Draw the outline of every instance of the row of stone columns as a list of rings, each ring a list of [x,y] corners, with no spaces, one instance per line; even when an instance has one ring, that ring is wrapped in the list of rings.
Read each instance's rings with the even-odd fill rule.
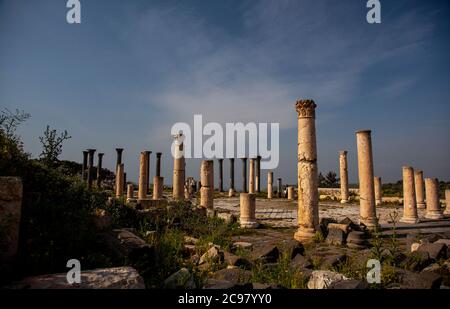
[[[82,176],[82,180],[87,182],[89,188],[91,188],[93,184],[94,180],[96,180],[96,186],[100,188],[103,180],[102,165],[104,153],[98,153],[98,164],[95,172],[94,162],[94,158],[96,150],[94,149],[89,149],[83,152],[83,157],[82,170],[81,174]]]

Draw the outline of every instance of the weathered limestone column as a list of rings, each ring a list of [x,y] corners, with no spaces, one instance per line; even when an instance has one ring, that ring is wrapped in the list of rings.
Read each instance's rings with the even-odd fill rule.
[[[116,148],[115,151],[116,149],[117,157],[116,162],[116,166],[120,164],[122,164],[122,158],[123,150],[125,149],[121,148]]]
[[[445,191],[445,195],[446,207],[444,213],[446,215],[450,215],[450,189],[446,189]]]
[[[256,220],[256,195],[251,193],[241,193],[240,196],[240,227],[243,228],[255,228],[259,225],[257,221]]]
[[[278,190],[277,194],[278,198],[282,198],[283,196],[282,180],[282,178],[279,178],[277,179],[278,183]]]
[[[103,175],[102,168],[102,164],[104,153],[98,153],[98,157],[97,174],[97,187],[100,188],[101,188],[102,181]]]
[[[146,152],[141,152],[140,157],[140,169],[139,173],[138,190],[138,200],[142,200],[147,198],[147,179],[148,163],[147,159],[148,157]]]
[[[314,237],[319,225],[319,210],[318,179],[317,156],[316,136],[315,123],[315,111],[316,105],[313,100],[298,100],[296,103],[296,110],[298,114],[298,229],[294,236],[294,238],[300,241],[304,240],[308,241]]]
[[[127,187],[127,200],[135,198],[134,197],[134,188],[133,184],[128,184]]]
[[[432,219],[441,219],[444,217],[441,210],[440,206],[439,195],[439,183],[437,179],[425,178],[426,200],[426,213],[425,218]]]
[[[415,188],[417,207],[419,209],[425,209],[426,207],[425,200],[424,181],[423,175],[423,171],[418,170],[414,172],[415,184]]]
[[[249,167],[249,193],[255,193],[255,159],[251,158],[250,160]]]
[[[381,177],[374,177],[374,182],[375,200],[375,205],[378,206],[382,205],[382,188]]]
[[[127,186],[127,174],[125,171],[123,174],[123,189],[126,190]]]
[[[150,190],[150,157],[152,153],[152,151],[145,151],[145,152],[147,156],[147,177],[146,181],[147,185],[147,194]]]
[[[234,174],[234,158],[230,158],[230,184],[229,193],[229,197],[233,197],[235,194]]]
[[[209,209],[213,209],[213,204],[214,182],[214,164],[212,160],[203,160],[201,164],[200,174],[202,187],[200,189],[200,206]]]
[[[91,188],[92,186],[94,175],[94,161],[95,149],[88,149],[88,173],[87,177],[88,187]]]
[[[404,210],[402,219],[399,221],[401,222],[414,224],[419,222],[417,207],[416,200],[415,188],[414,179],[414,169],[408,166],[403,166],[403,198]]]
[[[163,186],[164,178],[159,176],[155,176],[153,179],[153,199],[155,200],[162,199],[163,197]]]
[[[219,192],[223,192],[224,191],[223,188],[223,159],[218,159],[219,167]]]
[[[374,228],[377,224],[375,201],[374,183],[373,160],[372,149],[371,134],[370,130],[356,131],[357,140],[359,185],[360,197],[360,222],[369,228]]]
[[[83,151],[83,155],[82,172],[82,180],[85,181],[87,180],[87,173],[88,151]]]
[[[256,161],[256,167],[255,184],[255,191],[258,193],[260,193],[261,185],[260,187],[261,173],[261,161],[262,157],[261,156],[257,156]]]
[[[287,189],[287,196],[288,200],[292,200],[290,201],[294,200],[295,190],[294,192],[294,187],[290,186]]]
[[[241,158],[242,162],[242,179],[243,177],[242,191],[243,193],[247,193],[247,158]]]
[[[0,252],[0,274],[2,277],[13,273],[15,261],[17,261],[17,256],[19,245],[19,234],[22,211],[23,185],[20,177],[0,177],[0,223],[2,223],[3,233],[1,241],[2,245]]]
[[[267,189],[267,197],[268,199],[272,199],[273,197],[273,172],[268,172]]]
[[[185,172],[184,144],[180,140],[183,134],[180,134],[173,137],[176,139],[175,146],[175,152],[173,178],[173,199],[176,200],[180,200],[180,201],[184,200],[184,194]]]
[[[155,176],[160,177],[161,175],[161,158],[162,154],[163,153],[159,152],[155,155],[157,156],[156,165],[156,169]]]
[[[349,202],[349,197],[348,176],[348,170],[347,155],[347,151],[340,151],[339,153],[340,173],[340,183],[341,199],[341,203],[344,204]]]
[[[123,185],[124,179],[124,164],[122,163],[117,166],[116,179],[116,197],[120,198],[123,194],[124,184]]]

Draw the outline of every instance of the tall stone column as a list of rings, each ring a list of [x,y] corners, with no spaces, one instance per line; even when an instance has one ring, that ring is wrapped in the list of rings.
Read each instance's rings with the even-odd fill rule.
[[[200,206],[209,209],[213,209],[213,204],[214,182],[214,164],[212,160],[203,160],[201,164],[200,174],[201,180],[202,185],[200,189]]]
[[[402,219],[399,221],[401,222],[414,224],[419,222],[417,207],[416,200],[415,188],[414,179],[414,169],[408,166],[403,166],[403,198],[404,210]]]
[[[256,163],[256,167],[255,184],[255,191],[258,193],[262,192],[261,191],[260,180],[261,182],[261,161],[262,157],[261,156],[257,156]]]
[[[241,158],[242,162],[242,179],[243,177],[242,191],[243,193],[247,193],[247,158]]]
[[[240,196],[240,227],[243,228],[255,228],[259,225],[257,221],[256,220],[256,195],[251,193],[241,193]]]
[[[268,199],[272,199],[273,197],[273,172],[268,172],[267,185],[267,197]]]
[[[300,241],[304,240],[308,241],[314,237],[319,225],[319,211],[318,178],[317,155],[315,120],[315,111],[316,105],[313,100],[298,100],[296,103],[296,110],[298,114],[298,229],[294,236],[294,238]]]
[[[341,203],[344,204],[349,202],[349,197],[348,176],[348,170],[347,155],[347,151],[340,151],[339,153],[340,173],[340,183],[341,199]]]
[[[116,149],[117,156],[116,163],[116,167],[120,164],[122,164],[122,158],[123,150],[125,149],[121,148],[116,148],[115,151]]]
[[[255,193],[255,159],[251,158],[250,160],[249,167],[249,193]]]
[[[415,188],[417,207],[419,209],[424,209],[426,208],[425,199],[425,193],[424,184],[423,171],[418,170],[414,172]]]
[[[219,167],[219,192],[223,192],[224,191],[223,188],[223,159],[218,159]]]
[[[279,178],[277,179],[278,183],[278,190],[277,194],[278,198],[282,198],[283,196],[282,180],[282,178]]]
[[[155,155],[157,156],[156,165],[156,169],[155,176],[160,177],[161,175],[161,158],[162,154],[163,153],[159,152]]]
[[[104,153],[98,153],[98,157],[97,174],[97,187],[100,188],[101,188],[102,181],[103,175],[102,168],[102,164]]]
[[[444,213],[446,215],[450,215],[450,189],[446,189],[445,192],[445,199],[446,207]]]
[[[234,196],[235,192],[234,175],[234,158],[230,158],[230,182],[229,197],[230,197]]]
[[[152,153],[152,151],[145,151],[145,152],[147,156],[147,180],[146,178],[147,186],[147,194],[150,190],[150,157]]]
[[[94,175],[94,161],[95,149],[88,149],[88,173],[87,177],[88,187],[91,188],[92,186]]]
[[[360,193],[360,222],[371,229],[377,226],[377,222],[375,200],[374,183],[373,160],[372,149],[371,134],[371,130],[364,130],[356,132],[357,141],[358,161],[359,189]]]
[[[133,184],[128,184],[127,187],[127,200],[133,199],[134,197],[134,188]]]
[[[295,200],[294,199],[295,192],[294,187],[290,186],[287,189],[287,196],[288,200],[293,201],[291,200]]]
[[[374,177],[374,183],[375,201],[375,205],[378,206],[382,205],[382,188],[381,177]]]
[[[127,174],[125,171],[123,174],[123,189],[126,190],[127,186]]]
[[[437,179],[425,178],[426,201],[426,213],[425,218],[432,219],[441,219],[444,217],[440,206],[439,195],[439,183]]]
[[[185,172],[185,165],[184,150],[184,146],[182,141],[182,134],[174,135],[175,141],[175,152],[173,178],[173,199],[176,200],[180,200],[180,201],[184,200],[184,194]]]
[[[123,182],[124,180],[124,164],[122,163],[117,166],[116,179],[116,197],[120,198],[123,194],[123,190],[124,186]]]
[[[87,151],[83,151],[83,155],[82,172],[82,180],[85,181],[87,180],[87,174],[88,156],[89,152]]]
[[[139,200],[143,200],[147,198],[147,182],[148,162],[148,157],[146,152],[141,152],[140,157],[140,168],[139,172],[138,191],[138,198]]]

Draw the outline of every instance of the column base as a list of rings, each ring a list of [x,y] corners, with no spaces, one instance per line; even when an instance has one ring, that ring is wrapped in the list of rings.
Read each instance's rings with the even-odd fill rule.
[[[340,202],[341,204],[345,204],[349,203],[349,200],[341,200]]]
[[[240,221],[240,227],[244,229],[251,229],[259,227],[259,223],[256,221]]]
[[[234,197],[236,192],[235,191],[234,189],[230,189],[228,195],[230,197]]]
[[[375,205],[378,206],[382,205],[382,201],[377,201],[376,200]]]
[[[360,224],[362,224],[368,228],[370,230],[374,229],[378,226],[378,222],[377,218],[360,218]]]
[[[315,238],[316,234],[316,229],[312,228],[309,228],[299,227],[297,231],[294,235],[294,239],[301,242],[307,242],[311,241]]]
[[[426,204],[424,203],[418,203],[417,206],[418,209],[426,209]]]
[[[419,218],[409,217],[404,217],[400,219],[399,222],[410,224],[415,224],[420,222]]]
[[[426,215],[425,213],[425,218],[430,219],[442,219],[444,218],[444,214],[443,216],[442,212],[438,211],[427,211]]]

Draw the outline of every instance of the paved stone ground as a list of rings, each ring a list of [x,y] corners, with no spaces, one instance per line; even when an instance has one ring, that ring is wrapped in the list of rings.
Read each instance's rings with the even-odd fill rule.
[[[262,198],[257,198],[256,203],[256,214],[257,220],[266,226],[273,228],[295,228],[297,225],[297,201],[289,201],[286,199],[275,199],[269,200]],[[396,223],[397,229],[397,233],[401,234],[414,233],[438,233],[450,231],[450,217],[443,220],[432,220],[424,219],[425,210],[419,209],[419,216],[422,221],[418,224],[412,224]],[[359,222],[359,204],[341,204],[338,202],[328,201],[319,203],[319,214],[320,218],[326,217],[341,220],[347,217],[356,223]],[[394,204],[385,204],[377,207],[377,215],[380,219],[380,223],[384,232],[382,233],[392,233],[392,220],[397,213],[395,221],[400,220],[403,214],[403,206],[399,206]],[[232,198],[219,198],[214,200],[214,206],[220,212],[230,212],[239,217],[239,198],[236,197]]]

